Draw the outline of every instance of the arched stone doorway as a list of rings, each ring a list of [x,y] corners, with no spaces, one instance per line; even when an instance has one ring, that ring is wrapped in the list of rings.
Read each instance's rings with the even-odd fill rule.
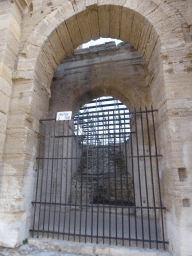
[[[176,163],[173,160],[173,153],[171,141],[171,130],[167,115],[168,115],[168,109],[176,110],[169,100],[170,79],[173,69],[166,66],[168,58],[174,59],[171,49],[174,42],[184,43],[184,38],[181,26],[181,19],[177,19],[175,13],[172,8],[163,3],[159,4],[140,1],[136,3],[131,1],[117,5],[108,5],[104,6],[97,4],[93,5],[88,3],[81,2],[73,5],[69,2],[65,2],[64,6],[59,7],[40,22],[28,38],[26,43],[19,57],[17,69],[14,75],[14,89],[10,113],[9,130],[7,137],[7,148],[5,154],[5,159],[4,172],[12,175],[9,179],[10,184],[17,183],[17,190],[14,186],[4,195],[9,198],[14,189],[17,201],[16,206],[17,210],[13,214],[9,213],[9,219],[8,223],[13,219],[22,219],[17,224],[14,235],[9,244],[13,246],[18,243],[20,243],[27,233],[27,217],[29,216],[32,186],[30,190],[27,184],[32,184],[31,180],[33,176],[33,168],[35,161],[37,136],[38,132],[38,121],[42,115],[47,112],[50,93],[49,88],[53,73],[56,67],[68,53],[83,42],[87,41],[91,38],[95,39],[101,36],[109,36],[117,38],[130,43],[140,52],[148,64],[149,74],[147,81],[150,87],[153,105],[159,109],[159,123],[158,127],[160,136],[160,143],[163,154],[163,162],[165,194],[167,195],[166,199],[169,204],[170,212],[167,216],[168,231],[170,244],[176,247],[183,242],[177,229],[177,222],[180,217],[181,206],[168,191],[168,184],[172,182],[172,173],[177,172],[178,164],[185,165],[183,161]],[[9,142],[19,144],[22,140],[19,150],[20,156],[14,151],[14,147],[10,148]],[[9,225],[7,225],[7,233],[4,237],[3,242],[5,245],[9,235]],[[14,160],[11,164],[9,156],[10,152],[14,156]],[[14,96],[19,98],[23,101],[14,100]],[[24,169],[26,174],[24,175],[19,172]],[[172,232],[172,224],[176,229]],[[15,124],[17,128],[16,134],[14,128]],[[25,97],[21,94],[26,91]],[[7,189],[3,185],[3,191]],[[90,24],[88,29],[85,25]],[[174,96],[171,100],[175,102]],[[3,179],[8,179],[5,175]],[[7,183],[2,180],[2,184]],[[172,218],[171,213],[176,218]],[[173,32],[176,28],[177,33]],[[15,199],[12,204],[15,205]],[[186,147],[190,146],[186,143]]]

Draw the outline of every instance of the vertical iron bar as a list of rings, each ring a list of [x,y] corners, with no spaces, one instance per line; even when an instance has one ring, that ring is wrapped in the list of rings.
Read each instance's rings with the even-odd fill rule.
[[[148,213],[148,225],[149,231],[148,229],[149,237],[149,243],[151,249],[151,233],[150,218],[149,203],[148,187],[147,175],[146,166],[145,151],[145,145],[144,134],[143,123],[142,110],[140,106],[141,123],[142,133],[142,137],[143,151],[144,161],[144,165],[145,181],[146,197],[147,201]]]
[[[161,190],[160,184],[159,169],[158,157],[157,154],[158,156],[157,151],[157,144],[156,137],[155,124],[154,120],[153,107],[151,106],[152,113],[153,129],[154,133],[155,149],[156,160],[157,172],[158,181],[159,195],[160,200],[161,214],[161,221],[162,227],[163,243],[163,247],[165,251],[165,240],[164,227],[163,214],[162,205]]]
[[[66,140],[65,138],[67,145],[65,146],[66,150],[66,172],[65,176],[66,180],[65,185],[65,208],[64,217],[63,232],[63,240],[65,236],[65,227],[66,223],[67,207],[67,202],[68,196],[67,198],[68,186],[68,148],[69,144],[68,146],[69,142],[68,144],[69,134],[69,121],[64,121],[66,126],[67,138]],[[67,125],[68,123],[68,127]]]
[[[158,241],[157,227],[157,223],[156,208],[155,209],[156,205],[155,197],[154,186],[153,170],[152,159],[151,148],[150,133],[150,129],[149,125],[148,114],[147,108],[145,105],[146,113],[147,126],[148,134],[148,144],[149,148],[150,162],[151,179],[152,185],[153,201],[154,207],[155,221],[155,225],[156,241],[156,247],[158,250],[158,244],[157,239]]]
[[[141,183],[140,165],[139,158],[139,147],[138,138],[137,123],[137,117],[136,108],[135,111],[135,122],[136,136],[136,140],[137,156],[138,171],[139,183],[139,189],[140,195],[141,211],[141,215],[142,229],[142,233],[143,247],[144,249],[144,233],[143,218],[143,207],[142,209],[143,205],[142,198]]]
[[[127,192],[128,208],[128,230],[129,242],[129,246],[131,246],[131,238],[130,240],[131,235],[130,232],[131,234],[130,223],[130,214],[129,199],[129,186],[128,171],[128,162],[127,164],[128,160],[127,151],[126,138],[126,134],[124,136],[125,140],[124,138],[125,150],[125,154],[126,168],[126,172],[127,188]],[[125,111],[124,109],[124,130],[125,134],[127,129],[126,126],[126,121],[125,116],[126,118]],[[127,139],[127,144],[129,143]]]
[[[119,120],[119,144],[120,160],[120,178],[121,188],[121,192],[122,208],[122,244],[124,247],[124,209],[123,207],[124,205],[123,195],[122,178],[123,180],[122,175],[122,162],[123,156],[121,150],[122,152],[121,143],[123,143],[123,138],[120,136],[122,135],[121,130],[121,116],[120,111],[118,108]]]
[[[110,177],[111,179],[110,175],[111,177],[110,166],[110,155],[111,151],[110,146],[110,130],[109,128],[108,135],[108,163],[109,179],[109,245],[111,245],[111,188],[110,188],[111,186]],[[109,110],[108,113],[108,127],[110,127],[110,123]]]
[[[79,147],[78,143],[79,144],[78,140],[79,126],[79,111],[78,114],[76,126],[77,131],[76,140],[76,173],[75,177],[76,175],[75,179],[76,185],[75,191],[76,189],[75,194],[75,209],[74,224],[74,240],[75,242],[76,226],[76,216],[77,218],[76,214],[77,208],[76,209],[77,205],[77,178],[78,170],[80,163],[81,160],[79,158],[80,156],[79,151]],[[78,160],[79,162],[77,165]]]
[[[59,155],[58,157],[59,151],[59,137],[58,140],[57,146],[56,159],[56,168],[55,173],[56,171],[55,176],[56,174],[55,190],[55,203],[58,201],[57,200],[57,184],[58,168],[58,159]],[[55,227],[55,223],[56,207],[57,207],[56,204],[55,204],[54,208],[54,212],[53,223],[53,239],[54,237]],[[60,121],[58,122],[57,120],[58,126],[58,130],[57,128],[58,132],[58,137],[60,133]]]
[[[53,166],[54,160],[55,144],[55,127],[56,121],[54,121],[54,132],[53,141],[53,145],[52,160],[51,175],[51,179],[50,194],[50,200],[49,209],[48,224],[48,237],[49,239],[50,227],[50,219],[51,215],[50,217],[51,205],[51,201],[52,195],[51,197],[52,192],[53,182]]]
[[[135,212],[135,234],[136,242],[136,246],[138,245],[137,234],[137,221],[136,206],[136,199],[135,186],[134,171],[134,164],[133,149],[133,140],[132,135],[133,133],[131,132],[130,136],[131,142],[131,154],[132,168],[132,172],[133,186],[134,198],[135,210],[134,208]],[[131,131],[132,131],[132,127],[131,126]]]
[[[95,158],[95,155],[93,158],[93,153],[95,152],[96,146],[96,136],[92,136],[93,143],[92,144],[92,152],[91,157],[92,165],[91,163],[92,169],[92,178],[91,176],[92,182],[91,190],[92,196],[91,194],[92,202],[92,206],[91,210],[92,208],[91,219],[91,244],[93,241],[93,193],[94,189],[93,178],[93,169],[94,167],[93,162]],[[93,113],[92,115],[93,124],[95,127],[95,119],[93,117]]]
[[[70,236],[71,222],[71,206],[72,202],[71,204],[72,200],[72,184],[73,168],[73,148],[74,138],[75,137],[71,136],[71,153],[70,157],[71,159],[71,163],[70,170],[71,168],[70,175],[70,191],[69,198],[70,202],[69,207],[70,208],[69,211],[69,220],[68,233],[69,233],[68,237],[68,241],[70,240]],[[72,129],[71,127],[71,132],[72,134],[70,135],[73,135]],[[71,124],[72,126],[72,123]]]
[[[89,161],[89,131],[90,133],[89,128],[91,124],[90,124],[92,120],[93,119],[88,119],[88,131],[86,144],[87,150],[86,154],[87,152],[86,158],[87,162],[86,164],[87,168],[86,173],[86,209],[85,224],[85,244],[87,241],[87,211],[88,199],[87,201],[88,193],[88,177]],[[87,118],[88,116],[88,111],[87,113]]]
[[[62,144],[61,155],[62,153],[61,158],[61,179],[60,194],[60,201],[59,214],[58,229],[58,240],[59,238],[59,230],[60,226],[61,212],[62,195],[63,177],[63,159],[64,155],[63,157],[64,148],[63,150],[64,146],[64,141],[65,139],[63,136],[62,140]],[[62,131],[63,135],[64,136],[65,128],[65,121],[63,121],[63,130],[62,128],[63,132]]]
[[[39,229],[41,214],[41,210],[42,202],[41,204],[42,200],[42,195],[43,191],[42,190],[43,184],[44,170],[45,169],[44,164],[45,150],[46,148],[44,143],[44,148],[43,152],[44,150],[43,156],[41,160],[43,162],[43,166],[41,180],[41,187],[40,192],[41,190],[40,195],[40,201],[39,208],[40,206],[39,211],[38,226],[38,231]],[[46,125],[45,132],[45,137],[46,135],[47,127]],[[44,207],[46,207],[45,204]],[[40,163],[40,158],[39,161]],[[44,218],[43,221],[44,223]],[[43,123],[42,124],[43,126]]]
[[[99,230],[99,192],[98,194],[99,185],[98,187],[99,181],[99,174],[98,170],[99,162],[99,148],[100,150],[98,143],[99,141],[97,143],[98,147],[97,148],[97,165],[96,163],[97,169],[97,237],[96,242],[98,245],[98,240],[99,232],[98,234]],[[98,134],[97,129],[98,131],[97,126],[97,124],[96,127],[96,131]],[[99,135],[98,138],[99,139]],[[99,118],[98,119],[99,121]]]
[[[81,175],[81,190],[80,195],[81,193],[80,206],[80,218],[79,233],[79,242],[81,242],[81,229],[82,213],[82,169],[80,169]],[[86,136],[86,131],[84,129],[84,122],[86,122],[85,120],[85,116],[83,116],[82,121],[82,134],[85,134],[85,138]],[[82,161],[84,161],[84,138],[82,135]]]
[[[115,162],[115,218],[116,234],[116,246],[117,244],[117,240],[118,242],[117,237],[117,189],[116,182],[117,178],[116,167],[116,161],[113,162]],[[114,125],[113,124],[114,130],[114,160],[116,159],[116,137],[115,133],[116,129],[116,124],[115,109],[114,111],[113,123]]]
[[[46,181],[45,196],[45,202],[47,202],[47,189],[49,172],[48,168],[49,170],[49,164],[50,150],[51,134],[53,126],[53,122],[55,121],[49,121],[50,125],[49,131],[47,135],[48,136],[49,136],[48,148],[47,161],[47,170]],[[44,208],[43,225],[43,237],[44,235],[45,219],[46,218],[45,214],[46,216],[46,210],[47,206],[46,203]],[[48,238],[48,234],[47,232],[47,236]]]
[[[105,204],[104,199],[105,201],[104,188],[104,174],[105,176],[104,169],[105,153],[105,135],[103,135],[103,152],[101,159],[103,159],[103,167],[102,165],[103,173],[103,245],[104,243],[105,230],[104,232],[105,225],[104,223],[105,221]],[[103,114],[103,134],[105,133],[105,126],[104,111]]]
[[[33,227],[32,238],[34,235],[35,223],[36,209],[36,205],[38,193],[38,189],[39,175],[40,160],[41,156],[41,150],[42,134],[42,128],[43,124],[40,120],[40,136],[39,151],[39,157],[38,161],[37,176],[36,191],[35,199],[34,214],[33,223]],[[37,232],[37,237],[39,237],[39,235]]]

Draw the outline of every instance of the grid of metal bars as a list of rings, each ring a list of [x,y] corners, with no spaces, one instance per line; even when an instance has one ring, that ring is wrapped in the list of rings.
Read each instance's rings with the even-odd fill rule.
[[[33,222],[30,230],[32,237],[46,237],[83,242],[110,244],[129,246],[153,247],[166,249],[166,242],[164,227],[164,208],[162,204],[159,169],[159,158],[156,139],[155,116],[156,110],[151,109],[129,110],[125,108],[106,109],[94,111],[81,111],[71,121],[61,121],[57,122],[55,118],[40,119],[40,133],[39,156],[37,160],[37,178],[36,189],[33,203]]]

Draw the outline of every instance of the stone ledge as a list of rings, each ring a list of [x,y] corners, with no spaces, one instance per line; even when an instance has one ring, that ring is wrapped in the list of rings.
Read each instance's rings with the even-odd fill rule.
[[[109,61],[111,61],[114,56],[118,54],[122,54],[123,57],[124,53],[127,49],[131,54],[131,59],[141,58],[141,55],[137,53],[133,46],[127,43],[123,42],[119,44],[116,46],[115,42],[107,42],[107,43],[99,45],[89,47],[89,48],[82,49],[78,49],[74,50],[75,51],[71,53],[60,63],[62,64],[66,64],[67,62],[69,68],[71,68],[71,63],[81,61],[81,65],[79,66],[82,66],[82,62],[83,60],[87,60],[96,59],[96,57],[100,64],[102,59],[102,58],[106,58],[104,62]],[[127,60],[127,58],[125,59],[122,58],[122,60]],[[97,64],[94,61],[93,65]],[[90,63],[87,65],[90,66]],[[115,59],[112,60],[115,61]]]
[[[120,49],[132,48],[134,49],[130,44],[123,42],[116,45],[115,42],[106,42],[106,43],[99,45],[91,46],[88,48],[78,49],[78,48],[74,50],[74,52],[68,55],[65,59],[66,60],[72,56],[73,55],[81,55],[93,53],[97,53],[105,51],[110,51],[110,52],[119,50]]]
[[[37,249],[45,250],[43,249],[53,250],[57,251],[60,250],[64,252],[71,253],[86,254],[96,256],[96,255],[101,256],[133,256],[169,256],[173,255],[170,252],[161,250],[150,249],[146,249],[131,247],[125,247],[115,246],[103,245],[87,243],[82,243],[63,241],[58,240],[54,239],[41,239],[31,238],[28,240],[30,245],[31,244],[35,246],[36,246],[36,250]]]

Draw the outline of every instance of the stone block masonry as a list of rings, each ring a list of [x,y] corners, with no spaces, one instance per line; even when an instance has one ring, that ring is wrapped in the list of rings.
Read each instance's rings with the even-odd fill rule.
[[[125,164],[125,157],[121,148],[120,145],[116,146],[112,145],[108,146],[95,146],[91,145],[89,146],[83,146],[83,151],[81,159],[77,173],[74,174],[72,181],[72,195],[70,195],[70,202],[74,204],[80,204],[80,203],[89,205],[93,204],[120,205],[134,205],[133,188],[133,183],[131,175],[127,172]]]
[[[136,107],[142,105],[146,105],[147,103],[146,99],[151,95],[147,95],[148,89],[145,79],[148,75],[148,71],[146,62],[142,58],[140,54],[129,44],[123,42],[116,46],[115,42],[107,43],[86,49],[77,49],[65,58],[59,66],[55,70],[51,86],[52,96],[50,100],[49,112],[53,114],[58,111],[68,110],[72,110],[74,115],[84,104],[92,100],[92,95],[95,95],[96,98],[100,96],[115,96],[127,106],[133,105]],[[128,85],[129,90],[125,90]],[[119,88],[115,88],[117,84]],[[135,100],[139,98],[141,100]]]

